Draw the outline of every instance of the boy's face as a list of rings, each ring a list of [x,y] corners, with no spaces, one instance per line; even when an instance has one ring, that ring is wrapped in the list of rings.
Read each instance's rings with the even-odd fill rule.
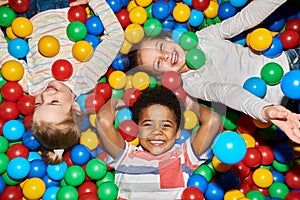
[[[154,38],[156,39],[149,39],[143,42],[139,51],[139,57],[141,65],[148,64],[143,66],[143,70],[151,72],[155,75],[159,75],[163,74],[167,71],[175,71],[181,73],[187,71],[187,67],[185,63],[185,58],[186,52],[182,49],[180,45],[176,43],[171,39],[167,37],[163,39]]]
[[[180,136],[180,130],[177,129],[177,125],[174,113],[167,107],[157,104],[146,107],[143,109],[141,115],[140,115],[138,124],[139,128],[139,141],[141,145],[147,151],[154,155],[159,155],[170,150],[174,146],[175,142]]]
[[[37,121],[42,120],[47,122],[51,122],[55,123],[63,121],[67,116],[67,115],[70,111],[74,102],[74,95],[70,89],[64,84],[58,81],[51,81],[43,92],[36,96],[35,101],[35,107],[33,116],[33,120]]]

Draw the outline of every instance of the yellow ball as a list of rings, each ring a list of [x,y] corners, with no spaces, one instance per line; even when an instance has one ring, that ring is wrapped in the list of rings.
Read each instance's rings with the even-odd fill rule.
[[[140,6],[135,6],[137,7],[132,8],[130,12],[129,13],[129,18],[132,23],[140,24],[140,25],[144,24],[147,19],[147,13],[145,9],[146,8],[144,8]]]
[[[132,79],[133,75],[127,75],[127,80],[124,90],[131,88],[133,88],[132,81]]]
[[[209,5],[203,12],[206,17],[211,19],[217,17],[218,15],[219,4],[218,3],[214,1],[210,1],[210,4]]]
[[[38,43],[38,49],[41,54],[42,55],[46,57],[53,57],[57,55],[59,53],[60,49],[60,44],[58,40],[53,36],[49,35],[47,35],[42,37],[41,37]]]
[[[152,2],[152,0],[135,0],[136,4],[143,7],[148,7]]]
[[[1,68],[2,77],[8,81],[17,81],[21,80],[24,74],[24,69],[22,64],[15,60],[9,60],[4,63]]]
[[[178,22],[185,22],[189,19],[190,15],[191,12],[189,7],[185,4],[181,3],[176,3],[178,4],[174,7],[173,11],[173,15],[174,19]]]
[[[230,189],[232,190],[227,191],[224,196],[224,200],[239,200],[241,198],[245,197],[245,196],[240,190],[234,189]]]
[[[43,195],[46,189],[46,186],[43,180],[39,178],[30,178],[24,183],[23,190],[23,194],[27,200],[28,199],[31,200],[40,199]]]
[[[198,123],[198,119],[196,115],[193,111],[187,110],[184,113],[184,128],[188,130],[190,130],[194,128],[197,124]]]
[[[129,142],[131,144],[137,146],[139,145],[139,138],[137,136],[135,139]]]
[[[256,146],[256,142],[253,136],[249,134],[245,133],[242,133],[241,135],[245,141],[246,145],[247,148],[254,147]]]
[[[232,166],[221,162],[216,156],[213,156],[212,160],[212,164],[215,170],[219,172],[224,172],[228,171],[231,167]]]
[[[13,33],[17,36],[23,38],[27,37],[31,35],[33,30],[33,26],[31,22],[28,18],[24,17],[18,17],[14,19],[11,26],[12,28]]]
[[[128,54],[131,49],[133,45],[130,43],[125,39],[124,40],[120,50],[120,53],[125,54],[125,55]]]
[[[143,39],[144,35],[144,30],[142,26],[138,24],[130,24],[126,27],[125,32],[125,38],[129,43],[134,44],[138,43],[139,42]]]
[[[127,8],[128,12],[130,12],[133,8],[137,6],[136,2],[133,0],[132,0],[128,3]]]
[[[255,50],[259,51],[263,51],[269,48],[272,44],[273,37],[271,32],[268,29],[264,28],[258,28],[256,29],[250,33],[249,44],[249,46]]]
[[[80,40],[75,43],[72,48],[72,54],[75,59],[81,62],[85,62],[90,60],[92,58],[94,51],[92,46],[89,42],[82,40]]]
[[[97,134],[90,130],[86,131],[81,134],[80,140],[80,144],[84,145],[89,148],[88,149],[92,151],[96,149],[97,148],[99,143],[98,139]]]
[[[150,83],[150,78],[148,74],[144,72],[138,72],[134,74],[132,78],[132,86],[137,89],[142,91],[143,90],[147,89],[149,87]]]
[[[13,39],[17,38],[17,36],[13,33],[12,28],[11,26],[10,26],[6,28],[6,34],[8,38],[12,40]]]
[[[126,74],[122,71],[121,71],[118,70],[114,71],[110,74],[108,78],[108,82],[112,88],[117,89],[115,90],[122,89],[125,87],[126,83]]]
[[[265,168],[257,168],[253,173],[253,180],[256,186],[263,188],[268,188],[273,182],[273,176],[270,170],[269,170]]]
[[[91,126],[95,128],[96,126],[95,120],[97,116],[97,114],[90,114],[89,117],[89,121]]]

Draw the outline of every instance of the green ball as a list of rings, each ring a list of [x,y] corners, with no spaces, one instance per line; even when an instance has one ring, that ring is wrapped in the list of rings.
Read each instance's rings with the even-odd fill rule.
[[[8,156],[4,153],[0,153],[0,174],[2,174],[6,171],[9,161],[9,160]]]
[[[108,181],[109,182],[105,182],[101,184],[98,188],[97,194],[98,194],[99,199],[104,200],[112,200],[117,198],[118,196],[118,188],[116,184],[112,182]]]
[[[162,25],[160,21],[158,19],[154,18],[151,18],[147,20],[144,24],[144,31],[146,35],[154,37],[160,34],[162,30]]]
[[[202,67],[205,63],[205,55],[203,51],[199,49],[195,48],[193,48],[188,51],[186,55],[186,63],[188,66],[190,68],[194,70],[194,69],[198,69]]]
[[[0,72],[0,89],[1,89],[3,85],[7,82],[6,78],[5,80],[1,73],[1,70]]]
[[[83,40],[87,34],[87,29],[84,23],[83,23],[79,21],[74,21],[70,23],[69,23],[67,27],[67,35],[70,40],[75,42],[81,40]]]
[[[147,15],[147,17],[148,19],[153,18],[152,11],[153,3],[152,3],[147,7],[145,8]]]
[[[274,85],[278,84],[281,80],[283,76],[284,72],[281,66],[278,64],[274,62],[270,62],[270,63],[265,64],[261,70],[260,74],[262,79],[269,85]]]
[[[93,180],[98,180],[103,178],[107,172],[107,167],[105,162],[99,159],[93,159],[89,161],[86,166],[86,172],[89,178],[91,178]]]
[[[0,26],[7,27],[11,26],[11,25],[13,21],[16,17],[16,14],[12,8],[5,6],[0,6]]]
[[[60,188],[57,193],[56,195],[56,199],[59,200],[74,200],[78,199],[79,196],[76,188],[72,186],[66,186],[61,188]]]
[[[213,172],[210,167],[206,164],[203,164],[199,166],[193,173],[194,174],[198,174],[202,175],[209,183],[211,181],[213,176]]]
[[[85,178],[85,172],[82,167],[81,167],[77,165],[73,165],[68,168],[67,169],[65,173],[64,179],[67,184],[73,186],[78,186],[82,184],[84,182]]]
[[[3,136],[0,136],[0,153],[4,153],[8,150],[9,144],[8,140]]]
[[[282,173],[286,173],[287,172],[291,169],[293,165],[293,161],[292,161],[288,163],[281,163],[275,160],[274,160],[272,164],[273,168],[277,171]]]
[[[115,98],[122,99],[124,95],[124,90],[119,89],[121,90],[113,89],[112,88],[112,93],[111,98]]]
[[[289,189],[287,185],[285,183],[281,182],[273,182],[271,186],[270,186],[268,190],[269,192],[270,197],[274,198],[285,199],[286,195],[289,193]]]
[[[4,180],[6,184],[7,185],[12,186],[21,184],[20,183],[20,181],[13,179],[9,177],[7,172],[4,172],[2,175],[2,177]]]
[[[99,187],[102,183],[110,181],[111,182],[115,182],[115,174],[113,172],[109,171],[108,170],[104,177],[100,179],[100,180],[96,182],[97,187]]]
[[[198,38],[196,34],[194,32],[190,31],[185,31],[187,32],[182,33],[179,39],[179,43],[181,47],[185,50],[189,50],[197,47],[198,43]]]
[[[158,83],[155,77],[153,76],[149,76],[150,78],[150,84],[148,88],[148,89],[152,89],[156,88],[156,87]]]
[[[265,200],[266,198],[263,193],[257,190],[250,190],[245,196],[245,197],[250,199],[253,200]]]
[[[236,112],[232,112],[230,111],[228,112],[227,112],[225,116],[222,116],[222,121],[223,125],[226,130],[232,130],[232,131],[236,129],[237,127],[237,123],[239,116]]]

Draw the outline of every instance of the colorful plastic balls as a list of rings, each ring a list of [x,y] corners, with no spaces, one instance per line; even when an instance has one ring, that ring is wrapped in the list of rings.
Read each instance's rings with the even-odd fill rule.
[[[22,96],[18,99],[17,106],[19,110],[20,113],[24,115],[33,115],[34,107],[35,97],[34,97],[30,95],[24,95]]]
[[[209,184],[208,182],[207,192],[206,190],[205,197],[207,199],[214,199],[219,200],[224,199],[225,192],[223,188],[220,183],[216,182],[210,182]]]
[[[261,70],[260,74],[262,79],[269,85],[274,85],[278,84],[281,80],[283,76],[284,72],[281,66],[278,64],[274,62],[270,62],[266,64],[265,64]]]
[[[273,149],[274,157],[278,162],[283,163],[288,163],[292,161],[295,155],[295,153],[293,147],[287,143],[285,143],[281,142],[281,143],[276,144],[274,148]]]
[[[29,151],[23,144],[19,144],[18,143],[11,145],[8,149],[6,153],[10,160],[12,160],[14,158],[18,157],[22,157],[27,159],[29,155]]]
[[[68,167],[66,163],[67,162],[62,162],[62,163],[55,165],[47,165],[47,176],[53,181],[59,181],[63,179],[64,177],[65,171],[66,171]]]
[[[13,179],[18,180],[25,178],[29,173],[30,169],[30,165],[29,161],[25,158],[21,157],[15,157],[17,158],[13,158],[8,164],[7,169],[8,176]]]
[[[126,78],[126,74],[122,71],[117,70],[115,71],[114,71],[110,74],[108,78],[108,82],[112,88],[119,90],[117,89],[122,89],[125,87],[127,80]]]
[[[27,37],[31,35],[33,30],[33,25],[30,20],[25,17],[17,17],[17,18],[13,20],[11,27],[14,34],[19,37],[23,38]]]
[[[173,10],[173,14],[172,12],[174,19],[178,22],[184,22],[188,21],[188,20],[190,17],[191,10],[190,9],[187,5],[182,3],[178,3],[178,5],[177,3]],[[208,0],[207,0],[208,2],[210,1]]]
[[[286,200],[299,200],[300,198],[300,192],[294,191],[289,192],[286,196],[285,199]]]
[[[112,182],[108,181],[109,182],[105,182],[101,184],[98,188],[98,189],[97,193],[99,198],[102,199],[117,199],[118,195],[118,188],[116,184]]]
[[[269,170],[265,168],[257,168],[253,173],[253,180],[256,186],[260,187],[261,188],[268,188],[273,182],[273,176],[270,170]]]
[[[86,172],[87,176],[93,180],[99,180],[103,178],[106,175],[107,171],[107,167],[105,162],[101,160],[96,158],[97,159],[91,159],[86,165]]]
[[[280,84],[282,92],[289,98],[297,100],[300,99],[300,70],[292,70],[288,72],[283,76],[283,77]]]
[[[267,91],[267,87],[266,82],[262,79],[258,77],[249,77],[244,83],[243,88],[254,95],[260,98],[263,98],[265,95]]]
[[[275,58],[281,55],[283,51],[283,44],[281,40],[280,41],[279,37],[273,37],[273,40],[271,46],[267,49],[263,51],[262,50],[262,54],[266,57],[271,58]]]
[[[181,35],[185,32],[189,30],[185,27],[178,26],[180,27],[175,27],[172,32],[171,37],[173,41],[179,44],[179,40]]]
[[[81,185],[78,187],[78,190],[79,198],[83,198],[81,197],[87,194],[93,194],[97,196],[96,200],[98,200],[97,194],[97,190],[98,190],[97,186],[94,182],[90,181],[87,181],[85,182]],[[88,199],[93,200],[93,199],[88,198]],[[84,197],[83,200],[85,200]]]
[[[93,16],[89,17],[86,21],[85,25],[86,27],[87,33],[92,34],[97,36],[102,34],[103,30],[104,32],[104,27],[100,18],[98,17],[100,16]]]
[[[179,43],[181,47],[185,50],[189,50],[197,47],[198,43],[198,39],[197,35],[193,32],[192,31],[188,31],[186,32],[185,32],[180,36]]]
[[[5,121],[12,120],[16,119],[18,117],[19,113],[19,111],[16,103],[15,102],[5,101],[7,102],[2,102],[0,105],[0,118]]]
[[[145,72],[136,72],[132,77],[132,86],[137,89],[142,91],[148,88],[150,84],[150,79],[149,75]]]
[[[5,153],[7,151],[9,143],[8,142],[7,138],[5,138],[1,133],[0,140],[0,153]]]
[[[269,190],[269,196],[273,198],[285,199],[285,198],[289,192],[290,192],[288,187],[285,183],[279,182],[275,182],[269,187],[268,192]]]
[[[22,190],[24,195],[27,199],[40,199],[43,195],[46,189],[45,183],[44,183],[42,179],[38,178],[31,178],[27,180],[26,181],[23,186]]]
[[[190,17],[188,21],[188,22],[192,27],[196,27],[200,26],[203,22],[204,21],[204,17],[203,12],[200,11],[195,9],[192,9],[191,12]]]
[[[10,101],[17,101],[22,97],[23,93],[23,89],[21,85],[17,82],[13,81],[9,81],[2,86],[1,90],[2,96],[5,100]]]
[[[294,18],[290,20],[286,23],[286,27],[284,27],[288,30],[293,30],[297,32],[299,35],[300,33],[300,18]]]
[[[59,191],[59,187],[53,186],[49,186],[51,187],[47,187],[45,192],[42,198],[44,200],[56,200],[56,196],[58,191]]]
[[[227,191],[237,189],[241,186],[240,185],[241,180],[240,179],[236,173],[232,171],[227,171],[223,173],[220,176],[220,183],[226,192]]]
[[[285,24],[285,20],[283,16],[278,12],[275,12],[273,13],[267,17],[264,23],[269,30],[271,31],[278,32],[282,30]]]
[[[174,71],[169,71],[165,72],[162,76],[161,80],[162,86],[172,91],[173,91],[180,87],[182,82],[181,76],[176,72]]]
[[[61,187],[58,191],[56,195],[56,199],[59,200],[71,200],[78,199],[78,193],[76,188],[72,186],[68,185],[67,186]]]
[[[89,34],[83,39],[88,42],[92,45],[93,49],[96,49],[97,47],[101,42],[99,38],[99,37],[96,36],[91,34]]]
[[[60,49],[60,44],[58,40],[53,36],[49,35],[44,35],[46,36],[41,37],[38,43],[38,49],[41,54],[42,55],[46,57],[53,57],[57,55],[59,53]]]
[[[16,14],[12,8],[5,6],[0,6],[0,26],[7,27],[11,26],[11,25],[13,21],[16,17]]]
[[[8,81],[4,79],[0,71],[0,88]],[[1,99],[0,101],[1,103]],[[0,96],[1,96],[1,95],[0,94]]]
[[[148,18],[144,24],[144,31],[147,36],[150,36],[154,37],[160,34],[162,30],[162,24],[158,19],[154,18],[150,18],[149,20]]]
[[[28,178],[40,178],[42,179],[46,174],[46,168],[47,170],[46,164],[43,160],[38,159],[30,161],[30,171],[28,175]]]
[[[283,44],[284,49],[288,49],[295,48],[299,45],[300,39],[300,34],[297,32],[293,30],[287,29],[286,30],[282,32],[279,36],[279,37]]]
[[[0,153],[0,165],[1,163],[0,168],[0,173],[2,174],[7,170],[8,162],[9,164],[9,159],[7,155],[3,153]]]
[[[144,7],[148,7],[152,2],[152,0],[136,0],[135,3],[139,6]]]
[[[207,9],[204,10],[203,13],[206,17],[206,18],[211,19],[216,19],[214,18],[218,17],[219,4],[215,1],[210,1],[210,3]]]
[[[68,168],[67,169],[65,173],[64,179],[66,183],[67,184],[76,187],[80,185],[84,182],[85,178],[85,172],[83,168],[77,165],[73,165]]]
[[[11,7],[15,12],[19,13],[23,13],[27,11],[29,9],[30,5],[30,0],[10,0],[8,1],[9,3],[9,7]]]
[[[264,165],[271,165],[274,160],[274,156],[273,151],[271,147],[266,145],[258,145],[256,148],[259,150],[262,156],[262,159],[261,164]]]
[[[244,164],[250,168],[254,168],[259,166],[260,164],[261,166],[262,160],[262,155],[260,151],[259,152],[258,148],[254,147],[249,147],[249,149],[248,147],[245,155],[242,161]]]
[[[202,11],[206,10],[208,7],[210,3],[210,1],[208,0],[192,0],[192,6],[196,9]]]
[[[133,105],[137,100],[141,94],[140,90],[139,90],[135,88],[129,88],[125,90],[123,98],[124,102],[127,106],[132,107]]]
[[[164,1],[157,1],[153,3],[152,8],[152,13],[153,17],[159,20],[165,20],[170,14],[170,10],[171,12],[168,2]]]
[[[98,112],[101,107],[105,104],[105,101],[101,94],[95,93],[92,93],[88,94],[88,95],[85,100],[85,106],[87,110],[91,113],[93,113],[93,114]]]
[[[68,61],[64,59],[58,59],[60,60],[56,60],[52,65],[51,71],[53,76],[56,80],[62,81],[66,81],[67,80],[72,76],[73,72],[73,68],[72,64]]]
[[[203,194],[198,188],[194,187],[188,187],[184,189],[181,195],[181,199],[184,200],[204,200],[204,198]]]
[[[185,90],[184,91],[183,87],[179,86],[181,87],[179,87],[172,92],[177,96],[178,100],[179,99],[183,102],[187,101],[186,100],[187,94]]]
[[[198,174],[194,174],[190,176],[187,183],[187,187],[195,187],[199,189],[202,193],[205,193],[207,191],[208,183],[206,179],[202,175]]]
[[[75,42],[75,43],[72,48],[72,54],[75,59],[81,62],[85,62],[89,61],[92,57],[94,52],[93,46],[88,42],[83,40]]]
[[[3,134],[8,140],[15,141],[21,139],[25,131],[25,128],[22,122],[18,120],[10,120],[6,122],[3,127]]]
[[[144,30],[142,26],[138,24],[131,24],[127,26],[125,30],[125,38],[129,43],[134,44],[139,42],[143,39],[145,32],[144,34]]]
[[[123,122],[125,120],[131,120],[132,118],[132,113],[130,109],[128,108],[123,108],[121,109],[117,112],[116,117],[115,117],[117,121],[119,124]]]
[[[86,146],[79,144],[75,146],[71,149],[70,155],[71,159],[72,160],[74,164],[79,165],[83,165],[87,163],[90,159],[91,155],[89,150]]]
[[[75,42],[80,40],[84,39],[84,38],[87,34],[87,28],[84,23],[83,23],[79,21],[72,21],[74,22],[70,22],[67,27],[67,35],[70,40]]]
[[[264,28],[258,28],[256,29],[250,33],[249,46],[255,50],[259,51],[263,51],[267,49],[271,46],[273,38],[272,34],[268,29]]]
[[[240,179],[243,179],[250,175],[250,168],[243,163],[244,162],[239,162],[231,166],[230,170],[233,172],[234,172],[238,175]]]
[[[47,175],[45,175],[43,179],[44,183],[46,184],[46,188],[53,187],[51,186],[57,187],[61,184],[60,183],[59,181],[56,181],[52,179]],[[48,166],[47,167],[48,169]]]
[[[68,13],[68,20],[71,22],[75,21],[79,21],[83,23],[85,23],[87,19],[87,14],[85,6],[81,5],[77,5],[79,6],[73,6],[69,8]]]
[[[204,52],[202,50],[195,48],[193,48],[188,51],[186,55],[186,63],[188,66],[190,68],[194,70],[194,69],[198,69],[202,67],[205,63],[206,59]]]
[[[244,140],[241,135],[237,133],[232,131],[227,131],[229,132],[223,132],[218,135],[215,139],[212,146],[213,151],[216,157],[222,162],[226,164],[234,164],[239,162],[243,159],[246,154],[246,145]]]
[[[8,50],[9,54],[16,58],[23,58],[27,55],[29,51],[29,47],[27,42],[23,39],[19,38],[15,38],[15,39],[10,40],[8,44]]]
[[[129,18],[129,11],[126,9],[121,9],[117,14],[116,12],[116,16],[122,27],[125,28],[130,24],[131,24],[131,22]]]
[[[18,186],[6,186],[3,192],[0,197],[3,199],[9,200],[22,199],[23,197],[22,191],[20,187]]]
[[[181,130],[181,134],[180,138],[175,141],[177,143],[175,144],[180,144],[184,143],[187,139],[191,137],[191,135],[192,135],[190,131],[185,129],[183,129]]]
[[[122,7],[123,3],[122,4],[122,0],[107,0],[107,4],[108,3],[110,7],[113,11],[115,13],[119,12]]]
[[[236,7],[235,7],[229,2],[222,2],[219,6],[218,11],[218,15],[221,20],[224,20],[229,18],[233,16],[237,13],[237,11]]]
[[[285,175],[285,182],[290,189],[296,190],[300,190],[300,170],[298,169],[291,169],[293,170],[289,170]]]
[[[100,82],[98,83],[97,83],[95,88],[94,91],[94,92],[99,94],[105,99],[103,100],[107,100],[111,97],[112,93],[112,89],[110,85],[108,83],[104,82]]]
[[[5,181],[2,177],[1,175],[0,180],[0,196],[2,194],[6,186],[6,182]]]
[[[3,78],[4,78],[8,81],[20,81],[24,74],[24,69],[23,65],[19,62],[15,60],[10,60],[8,61],[7,61],[2,64],[1,71]]]
[[[123,71],[127,69],[130,64],[130,61],[127,55],[124,55],[120,54],[119,56],[118,54],[112,63],[112,67],[114,70],[118,70]]]
[[[245,4],[249,1],[247,0],[229,0],[230,4],[234,6],[235,7],[239,7],[237,8],[242,7],[245,5],[247,5]]]
[[[140,6],[137,6],[133,8],[129,11],[129,18],[132,23],[135,24],[141,25],[145,23],[147,19],[147,13],[145,9],[146,8],[144,8]]]
[[[124,140],[128,141],[129,142],[133,140],[137,137],[138,133],[138,127],[136,123],[132,120],[124,120],[119,124],[118,131],[120,133]]]

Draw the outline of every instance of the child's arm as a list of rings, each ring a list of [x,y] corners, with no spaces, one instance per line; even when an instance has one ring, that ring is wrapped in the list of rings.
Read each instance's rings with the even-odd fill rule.
[[[104,105],[102,107],[98,112],[96,119],[96,125],[97,131],[99,135],[100,140],[105,150],[108,154],[114,158],[117,158],[120,154],[124,148],[125,142],[123,138],[119,133],[114,127],[114,122],[116,110],[119,105],[124,105],[124,102],[121,101],[123,100],[112,98]]]
[[[8,4],[8,0],[0,0],[0,6]]]
[[[186,102],[186,103],[191,105],[187,105],[187,109],[191,110],[192,111],[196,114],[198,118],[200,123],[200,127],[192,136],[192,145],[195,152],[198,156],[199,156],[205,152],[211,145],[216,136],[220,131],[222,123],[218,114],[210,109],[201,105],[197,102],[192,101],[188,96]]]

